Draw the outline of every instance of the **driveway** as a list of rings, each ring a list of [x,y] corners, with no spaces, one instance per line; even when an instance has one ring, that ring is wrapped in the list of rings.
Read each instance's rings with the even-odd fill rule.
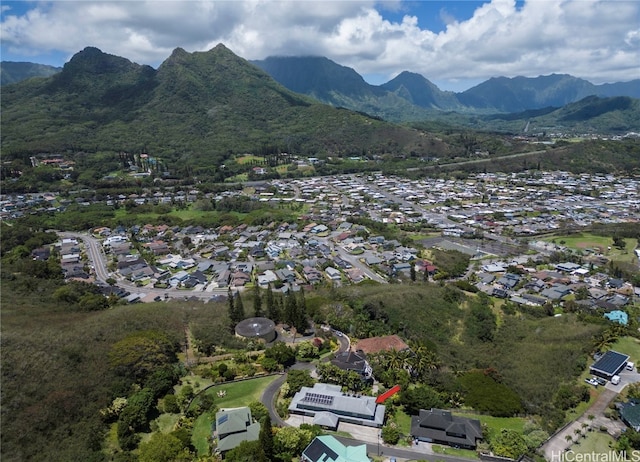
[[[570,449],[579,433],[586,430],[590,427],[595,431],[599,431],[600,428],[606,428],[609,435],[618,435],[627,428],[621,421],[607,418],[604,414],[609,405],[623,389],[626,385],[640,381],[640,374],[636,371],[629,371],[625,370],[620,373],[621,381],[618,385],[614,385],[608,382],[596,401],[577,419],[552,436],[541,448],[545,456],[545,459],[549,461],[559,461],[563,452]],[[590,420],[589,416],[594,416]]]

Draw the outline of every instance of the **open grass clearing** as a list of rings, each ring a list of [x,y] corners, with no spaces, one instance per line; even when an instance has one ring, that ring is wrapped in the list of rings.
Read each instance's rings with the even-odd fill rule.
[[[479,455],[476,451],[468,449],[459,449],[447,446],[433,444],[432,448],[435,454],[441,454],[456,457],[461,457],[471,459],[479,459]]]
[[[401,409],[396,409],[395,420],[399,427],[402,434],[405,435],[410,435],[411,427],[411,416],[407,414]]]
[[[610,451],[610,444],[614,442],[614,439],[608,433],[599,431],[590,431],[592,432],[587,432],[585,437],[581,437],[576,444],[573,444],[570,448],[574,455],[579,454],[591,455],[598,454],[604,454]]]
[[[624,239],[626,245],[624,249],[619,249],[613,246],[613,239],[607,236],[603,236],[587,233],[581,233],[579,234],[564,236],[552,236],[544,238],[543,241],[554,242],[557,244],[562,245],[574,250],[582,250],[591,249],[595,251],[599,251],[605,256],[614,261],[627,262],[633,262],[637,260],[633,251],[637,244],[637,239],[627,238]]]
[[[606,252],[607,247],[612,245],[613,241],[611,237],[594,235],[589,233],[581,233],[573,235],[563,236],[556,235],[544,238],[543,240],[549,242],[553,242],[560,245],[563,245],[569,248],[577,250],[583,250],[589,248],[594,249],[594,250],[599,248]]]
[[[528,419],[521,417],[495,417],[487,415],[468,413],[463,413],[453,412],[454,415],[458,415],[462,417],[479,420],[482,424],[486,424],[489,431],[490,437],[493,437],[499,433],[502,429],[513,430],[521,434],[523,433],[525,424]]]
[[[180,414],[163,413],[155,420],[158,425],[158,430],[162,433],[169,433],[174,430],[175,425],[178,421],[180,417]]]
[[[245,155],[243,156],[237,157],[235,160],[237,164],[243,165],[252,162],[263,162],[265,158],[253,155]]]
[[[611,345],[611,349],[630,356],[630,361],[636,363],[640,361],[640,340],[633,337],[622,337],[615,342]]]

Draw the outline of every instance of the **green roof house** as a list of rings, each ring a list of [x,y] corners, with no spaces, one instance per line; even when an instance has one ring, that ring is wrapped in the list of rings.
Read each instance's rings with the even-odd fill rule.
[[[322,435],[315,438],[307,447],[303,452],[301,458],[301,462],[371,462],[367,456],[365,444],[357,446],[346,446],[332,436],[328,435]]]
[[[619,409],[621,420],[628,426],[636,431],[640,431],[640,400],[632,399],[627,402],[623,403],[619,405]]]
[[[216,426],[215,435],[217,442],[217,452],[224,453],[236,447],[244,441],[256,441],[259,439],[260,423],[254,423],[252,418],[250,409],[246,407],[223,409],[216,413]]]

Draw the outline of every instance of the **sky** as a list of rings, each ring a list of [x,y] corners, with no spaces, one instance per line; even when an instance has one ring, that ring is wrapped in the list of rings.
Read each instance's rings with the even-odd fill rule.
[[[640,79],[640,0],[515,0],[459,1],[351,0],[331,1],[303,0],[287,1],[265,0],[138,0],[96,1],[92,0],[8,1],[0,2],[0,59],[7,61],[24,61],[61,66],[84,47],[91,46],[138,63],[158,67],[178,46],[189,52],[209,50],[221,42],[240,57],[251,60],[275,56],[324,56],[341,65],[353,68],[371,84],[377,85],[388,81],[403,71],[419,73],[444,90],[462,91],[492,77],[535,77],[554,73],[574,75],[596,84]]]

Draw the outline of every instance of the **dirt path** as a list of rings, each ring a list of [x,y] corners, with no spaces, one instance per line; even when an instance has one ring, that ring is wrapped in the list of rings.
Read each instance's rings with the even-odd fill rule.
[[[185,363],[187,367],[197,364],[198,361],[196,356],[195,351],[193,346],[192,337],[189,325],[186,325],[184,330],[186,341],[185,346],[186,344],[185,357]]]

